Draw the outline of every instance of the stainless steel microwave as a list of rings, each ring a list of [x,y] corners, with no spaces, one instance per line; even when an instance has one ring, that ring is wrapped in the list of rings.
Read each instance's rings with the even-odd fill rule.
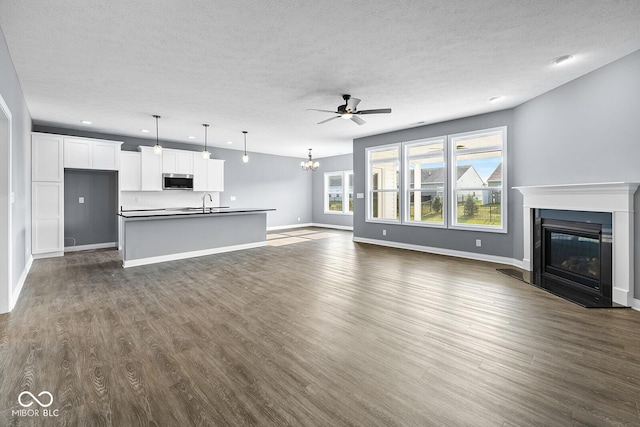
[[[163,189],[168,190],[193,190],[193,175],[189,174],[163,174]]]

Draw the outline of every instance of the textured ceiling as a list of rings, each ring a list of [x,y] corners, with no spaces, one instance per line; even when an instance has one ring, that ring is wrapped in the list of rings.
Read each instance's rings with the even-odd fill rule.
[[[150,138],[156,137],[152,114],[160,114],[160,139],[203,144],[202,123],[210,123],[209,144],[242,150],[242,130],[248,130],[248,150],[305,158],[308,147],[313,147],[315,158],[351,152],[353,138],[512,107],[634,51],[640,49],[640,0],[522,1],[502,0],[402,1],[263,1],[159,0],[153,1],[1,0],[0,21],[34,123]],[[349,120],[334,120],[321,126],[315,124],[331,115],[304,109],[336,109],[344,92],[362,100],[358,109],[393,108],[393,114],[362,116],[368,123],[360,127]],[[549,65],[553,58],[567,54],[574,55],[574,60],[561,67]],[[487,99],[498,94],[504,98],[491,104]],[[81,125],[80,120],[92,120],[93,126]],[[151,129],[151,134],[141,134],[141,128]]]

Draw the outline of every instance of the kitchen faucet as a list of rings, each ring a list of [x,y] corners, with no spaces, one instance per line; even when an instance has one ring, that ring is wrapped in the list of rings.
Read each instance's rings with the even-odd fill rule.
[[[204,193],[202,199],[202,203],[203,213],[205,213],[205,199],[208,195],[211,202],[213,201],[212,198],[211,194],[207,193]]]

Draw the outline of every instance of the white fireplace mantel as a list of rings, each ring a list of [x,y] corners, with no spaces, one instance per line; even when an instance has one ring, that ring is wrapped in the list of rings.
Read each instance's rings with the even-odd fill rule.
[[[634,195],[640,183],[616,182],[603,183],[575,184],[512,187],[523,194],[523,218],[524,248],[523,267],[527,270],[532,271],[532,236],[533,232],[532,209],[551,209],[598,212],[608,212],[612,214],[613,252],[613,281],[612,298],[615,303],[627,306],[633,306],[634,292]]]

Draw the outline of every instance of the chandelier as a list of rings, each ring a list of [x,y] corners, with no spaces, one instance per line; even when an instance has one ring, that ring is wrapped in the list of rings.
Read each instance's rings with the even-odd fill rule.
[[[306,171],[311,170],[309,171],[314,171],[318,169],[319,165],[319,161],[313,161],[311,152],[312,150],[310,147],[308,155],[308,160],[306,161],[302,161],[301,164],[301,168]]]

